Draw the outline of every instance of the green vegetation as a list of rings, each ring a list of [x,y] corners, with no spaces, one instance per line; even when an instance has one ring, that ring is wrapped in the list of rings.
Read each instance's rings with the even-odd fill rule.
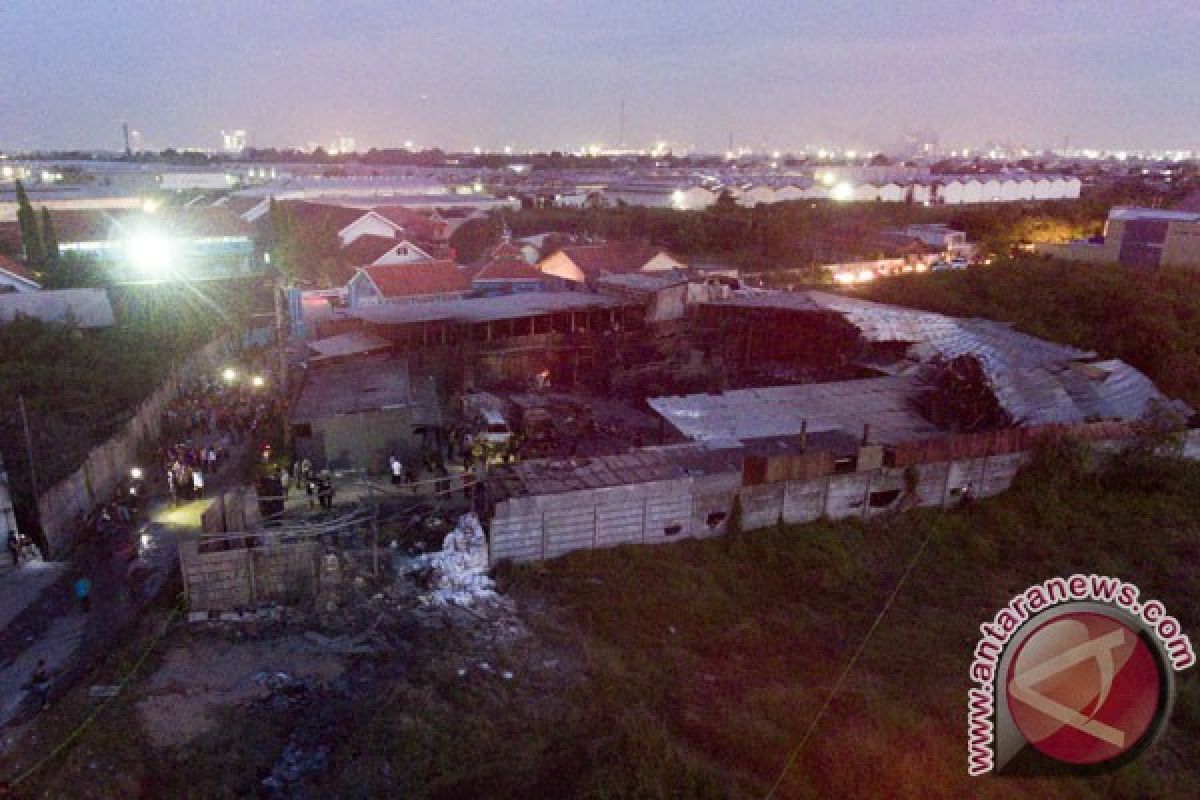
[[[863,291],[872,299],[961,316],[979,316],[1008,321],[1030,334],[1096,351],[1100,356],[1121,358],[1146,373],[1164,392],[1200,409],[1200,271],[1163,270],[1151,273],[1119,267],[1063,263],[1032,257],[1023,257],[965,271],[896,277],[877,281]]]
[[[108,438],[130,417],[140,403],[160,385],[175,364],[218,335],[236,327],[246,315],[251,295],[244,288],[200,289],[167,285],[113,288],[109,290],[118,324],[108,329],[84,332],[62,325],[24,318],[0,327],[0,421],[0,448],[19,497],[27,498],[29,486],[28,463],[16,399],[23,396],[32,430],[39,485],[44,489],[78,467],[91,447]]]
[[[966,776],[965,712],[969,662],[980,624],[1024,587],[1052,576],[1080,571],[1114,575],[1135,582],[1194,630],[1200,616],[1199,583],[1187,565],[1200,554],[1194,497],[1200,489],[1200,465],[1156,460],[1153,481],[1142,481],[1144,466],[1118,461],[1093,474],[1072,467],[1079,460],[1049,456],[1009,494],[948,515],[930,510],[873,522],[825,523],[663,547],[580,553],[547,564],[516,569],[506,576],[510,591],[564,609],[587,658],[590,679],[573,700],[583,717],[574,731],[563,730],[560,747],[577,747],[578,762],[566,797],[764,796],[925,535],[933,533],[928,548],[818,728],[783,781],[779,796],[793,798],[1191,797],[1200,774],[1200,692],[1192,674],[1184,673],[1170,731],[1150,754],[1113,775],[1098,779],[973,780]]]
[[[338,227],[330,216],[302,221],[298,219],[293,209],[272,199],[270,203],[266,240],[260,243],[264,249],[271,254],[272,264],[280,271],[287,286],[302,285],[324,287],[345,284],[353,275],[353,270],[343,265],[340,255],[340,241],[337,235]]]
[[[16,200],[18,205],[17,220],[21,233],[21,241],[24,259],[36,269],[44,263],[45,255],[42,238],[37,221],[37,216],[29,201],[27,193],[22,183],[18,180],[15,185]]]

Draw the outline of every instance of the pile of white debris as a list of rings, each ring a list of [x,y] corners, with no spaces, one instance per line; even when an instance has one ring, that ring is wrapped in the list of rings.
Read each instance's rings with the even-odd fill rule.
[[[467,607],[492,601],[497,597],[492,579],[487,575],[488,563],[488,550],[486,536],[475,514],[469,513],[460,517],[454,530],[447,534],[440,551],[416,557],[414,563],[421,584],[427,591],[419,596],[422,602],[434,606],[458,605]]]

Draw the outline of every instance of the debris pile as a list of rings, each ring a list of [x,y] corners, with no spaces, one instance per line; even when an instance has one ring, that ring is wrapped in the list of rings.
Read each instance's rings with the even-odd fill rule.
[[[442,607],[452,605],[463,607],[489,603],[497,597],[492,579],[487,576],[488,552],[486,537],[476,515],[468,513],[460,517],[456,526],[445,538],[442,550],[413,558],[413,564],[417,582],[424,591],[418,598],[423,604]]]
[[[279,800],[304,796],[297,785],[307,777],[324,772],[328,769],[330,748],[327,744],[318,744],[306,746],[300,742],[299,737],[293,735],[279,759],[275,764],[270,775],[262,781],[266,797]]]

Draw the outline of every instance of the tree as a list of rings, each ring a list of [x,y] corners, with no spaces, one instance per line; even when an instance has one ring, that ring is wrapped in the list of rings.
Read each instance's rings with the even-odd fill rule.
[[[464,264],[469,264],[478,260],[488,249],[501,241],[503,223],[498,217],[490,216],[486,218],[469,220],[463,224],[451,235],[449,243],[454,248],[457,260]]]
[[[59,245],[52,218],[47,208],[43,206],[41,213],[41,238],[46,266],[56,265],[59,261]]]
[[[37,216],[29,201],[25,188],[21,182],[17,181],[15,187],[18,206],[17,219],[20,231],[25,260],[35,267],[41,267],[45,259],[45,253],[37,220]]]

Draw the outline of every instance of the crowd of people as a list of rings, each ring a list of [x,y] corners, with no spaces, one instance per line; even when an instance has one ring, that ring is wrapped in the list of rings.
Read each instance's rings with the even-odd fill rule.
[[[166,478],[168,491],[174,503],[184,502],[204,496],[206,485],[227,463],[233,449],[249,437],[253,439],[264,431],[269,419],[280,412],[278,397],[261,387],[234,385],[217,381],[201,380],[182,391],[163,415],[160,460]]]

